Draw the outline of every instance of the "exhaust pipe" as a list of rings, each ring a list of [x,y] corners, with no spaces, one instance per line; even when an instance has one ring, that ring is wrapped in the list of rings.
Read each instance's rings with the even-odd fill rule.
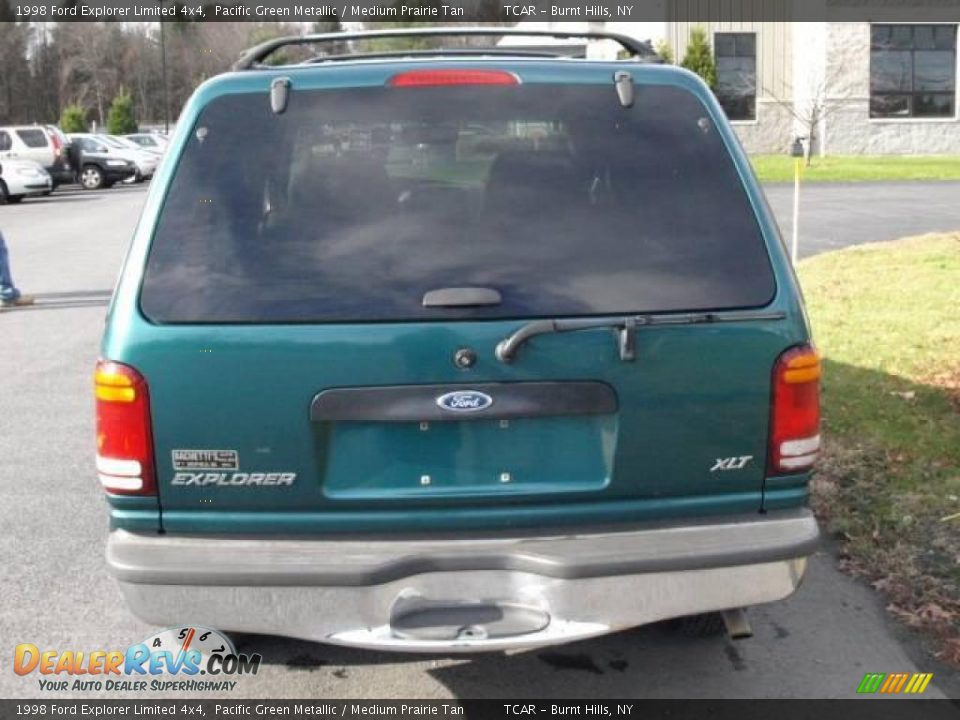
[[[733,640],[747,639],[753,636],[753,631],[745,612],[744,608],[735,608],[721,611],[721,616],[728,636]]]

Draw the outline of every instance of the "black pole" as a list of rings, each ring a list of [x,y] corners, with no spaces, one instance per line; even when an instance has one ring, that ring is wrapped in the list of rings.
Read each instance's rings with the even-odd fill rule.
[[[161,64],[162,68],[163,102],[164,108],[165,134],[169,134],[169,127],[170,121],[168,92],[166,62],[164,23],[161,18],[160,25]],[[162,7],[163,0],[158,0]]]

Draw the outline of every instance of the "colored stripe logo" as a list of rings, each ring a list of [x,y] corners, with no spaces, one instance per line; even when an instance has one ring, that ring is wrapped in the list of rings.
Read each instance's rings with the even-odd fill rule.
[[[933,677],[933,673],[866,673],[855,691],[860,694],[919,694],[924,692]]]

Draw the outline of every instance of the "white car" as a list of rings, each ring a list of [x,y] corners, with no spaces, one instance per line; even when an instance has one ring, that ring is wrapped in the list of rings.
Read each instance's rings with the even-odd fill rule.
[[[137,166],[138,173],[136,178],[138,182],[151,178],[159,165],[161,155],[155,151],[143,148],[137,144],[120,136],[103,134],[97,137],[119,152],[128,154]]]
[[[70,183],[74,181],[75,169],[71,167],[67,153],[65,136],[54,126],[31,125],[33,126],[8,126],[0,127],[0,161],[6,158],[12,158],[36,161],[51,175],[54,185]]]
[[[167,137],[159,133],[135,133],[123,136],[124,138],[133,142],[145,150],[156,152],[161,154],[165,153],[168,147],[169,141]]]
[[[49,193],[53,187],[53,182],[49,173],[38,163],[33,160],[5,158],[0,161],[0,204],[20,202],[24,197]]]

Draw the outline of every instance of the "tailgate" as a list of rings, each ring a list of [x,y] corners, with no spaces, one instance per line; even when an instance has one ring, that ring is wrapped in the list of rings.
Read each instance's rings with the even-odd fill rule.
[[[287,111],[275,115],[268,94],[226,79],[208,91],[193,127],[183,129],[180,152],[159,216],[129,337],[115,358],[141,369],[150,386],[160,502],[166,528],[201,532],[402,530],[563,524],[758,510],[762,502],[772,367],[777,356],[806,332],[780,297],[764,234],[730,151],[732,136],[715,102],[683,76],[633,67],[634,103],[621,103],[612,76],[623,64],[491,63],[456,63],[470,73],[420,74],[422,65],[395,63],[337,67],[297,77]],[[630,333],[636,352],[624,354],[622,332],[610,326],[541,333],[523,342],[510,362],[496,356],[497,345],[532,322],[601,324],[639,322]],[[649,322],[652,315],[677,319],[672,325]]]

